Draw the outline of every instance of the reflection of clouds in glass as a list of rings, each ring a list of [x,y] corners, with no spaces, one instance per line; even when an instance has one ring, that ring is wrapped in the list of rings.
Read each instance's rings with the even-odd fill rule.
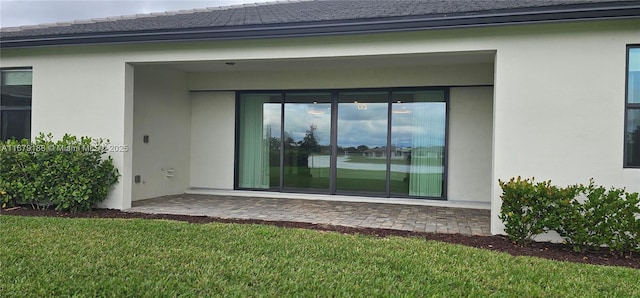
[[[280,124],[281,118],[280,114],[281,110],[280,109],[281,105],[278,103],[265,103],[263,106],[263,115],[264,119],[263,119],[265,127],[271,127],[271,137],[280,137]]]
[[[404,106],[413,113],[403,114],[392,114],[392,145],[396,146],[405,147],[411,146],[413,147],[444,146],[445,132],[445,119],[446,107],[445,103],[439,102],[418,102],[414,103],[393,104],[393,108],[399,106]]]
[[[400,147],[437,146],[444,146],[445,132],[445,103],[439,102],[416,102],[412,103],[393,103],[392,108],[402,107],[411,110],[411,113],[401,114],[392,114],[392,126],[391,145]],[[366,110],[358,110],[356,104],[350,103],[340,103],[338,115],[339,124],[338,144],[342,147],[356,147],[360,145],[366,145],[370,147],[380,147],[386,145],[388,103],[369,103]],[[285,108],[285,131],[297,142],[301,141],[312,124],[317,126],[316,136],[320,145],[326,146],[330,144],[331,118],[330,104],[312,104],[286,103]],[[280,135],[280,104],[268,103],[264,105],[265,125],[272,125],[272,136],[276,137]],[[326,111],[326,114],[309,114],[308,110]],[[414,123],[418,118],[420,123]]]
[[[309,104],[287,103],[285,105],[285,131],[297,142],[301,141],[312,124],[317,127],[316,134],[316,138],[319,144],[324,146],[329,145],[330,139],[331,121],[330,104]],[[325,110],[328,112],[324,114],[310,114],[307,112],[311,109],[316,110]]]
[[[633,48],[629,50],[629,71],[632,72],[636,72],[640,71],[640,48]]]
[[[386,120],[387,116],[387,110],[388,104],[386,103],[340,103],[338,109],[338,119],[344,121],[376,120]],[[359,105],[362,109],[357,109]],[[366,106],[366,109],[362,108]]]
[[[387,126],[387,112],[388,104],[384,103],[359,103],[361,109],[358,109],[358,104],[350,103],[340,103],[338,107],[338,145],[342,147],[356,147],[360,145],[365,145],[369,147],[377,147],[386,145]],[[366,104],[366,109],[363,109],[363,104]]]
[[[387,120],[387,113],[388,103],[373,103],[359,102],[358,104],[354,103],[340,103],[338,107],[338,128],[339,132],[338,137],[338,145],[342,147],[356,147],[360,145],[365,145],[369,147],[386,146]]]
[[[351,121],[341,121],[338,123],[339,127],[338,128],[339,132],[338,137],[338,145],[342,147],[356,147],[360,145],[367,145],[368,147],[385,146],[386,142],[387,124],[386,120],[373,120],[369,121],[361,121],[357,122]]]
[[[404,107],[412,112],[404,114],[392,114],[392,145],[403,147],[415,147],[444,146],[445,132],[445,102],[416,102],[414,103],[394,103],[392,107]],[[340,103],[339,108],[339,127],[338,144],[343,147],[356,147],[360,145],[366,145],[370,147],[386,146],[387,111],[388,105],[384,103],[367,104],[367,110],[358,110],[356,104],[350,103]]]
[[[412,142],[413,126],[409,125],[405,126],[396,126],[392,123],[392,129],[391,136],[392,134],[391,143],[392,146],[403,147],[412,147]]]

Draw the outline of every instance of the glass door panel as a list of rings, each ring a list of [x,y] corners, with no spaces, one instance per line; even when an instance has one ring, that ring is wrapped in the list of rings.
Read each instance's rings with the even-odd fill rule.
[[[284,113],[284,190],[291,191],[305,191],[323,193],[328,193],[330,188],[331,124],[331,93],[327,92],[317,93],[287,93],[285,98]]]
[[[343,92],[338,94],[337,146],[336,169],[336,193],[360,193],[374,195],[387,195],[386,183],[388,150],[387,146],[388,92]]]
[[[391,146],[393,152],[390,159],[390,191],[392,195],[407,195],[421,197],[442,197],[444,180],[444,157],[446,114],[446,105],[443,91],[404,91],[392,93],[392,105]]]
[[[252,189],[273,189],[278,190],[280,186],[280,151],[281,111],[281,93],[269,94],[259,94],[249,93],[242,94],[239,107],[238,148],[238,187]]]
[[[238,105],[237,166],[237,187],[247,189],[267,189],[279,191],[380,196],[444,198],[445,166],[446,103],[444,90],[404,90],[402,91],[372,91],[264,93],[241,93]],[[10,117],[4,113],[0,120],[7,121]]]

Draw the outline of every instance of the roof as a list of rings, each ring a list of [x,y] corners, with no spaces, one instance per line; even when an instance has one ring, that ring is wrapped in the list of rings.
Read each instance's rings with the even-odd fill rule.
[[[33,26],[2,28],[0,35],[0,48],[7,48],[62,45],[187,40],[207,40],[304,36],[343,34],[484,26],[520,23],[536,23],[574,20],[635,18],[640,16],[640,1],[632,0],[615,1],[607,0],[503,0],[489,1],[467,0],[302,0],[272,2],[248,5],[210,8],[205,9],[108,18]]]

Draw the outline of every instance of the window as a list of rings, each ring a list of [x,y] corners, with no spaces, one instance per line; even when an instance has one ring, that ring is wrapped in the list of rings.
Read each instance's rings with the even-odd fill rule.
[[[640,167],[640,45],[635,46],[629,46],[627,49],[627,71],[626,94],[626,110],[624,162],[624,167]]]
[[[23,69],[2,69],[0,80],[1,91],[0,102],[0,140],[15,139],[29,139],[31,135],[32,73],[31,69]]]
[[[238,94],[238,112],[236,134],[236,188],[277,191],[348,195],[353,194],[386,197],[445,198],[445,171],[447,90],[440,88],[389,88],[362,90],[324,90],[284,92],[242,92]]]
[[[238,123],[239,129],[237,137],[238,148],[237,157],[237,184],[239,188],[250,189],[259,189],[280,188],[280,167],[281,97],[280,93],[252,93],[241,95],[240,100]]]

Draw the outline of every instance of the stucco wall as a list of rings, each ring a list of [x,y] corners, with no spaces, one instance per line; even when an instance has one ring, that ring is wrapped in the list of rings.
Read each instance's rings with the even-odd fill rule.
[[[492,233],[501,233],[503,226],[497,217],[501,203],[499,196],[501,192],[497,180],[517,176],[534,177],[539,181],[551,179],[553,183],[560,185],[587,183],[589,178],[594,178],[596,183],[609,186],[626,187],[631,191],[640,191],[640,170],[623,168],[623,141],[625,89],[625,57],[627,44],[640,42],[640,22],[633,30],[616,30],[605,27],[594,32],[570,32],[550,31],[543,34],[525,34],[518,36],[507,36],[512,42],[501,44],[496,59],[496,71],[494,113],[494,128]]]
[[[286,61],[294,59],[340,58],[348,65],[350,57],[481,51],[495,51],[493,116],[492,189],[492,233],[502,233],[502,227],[497,217],[500,205],[498,180],[520,175],[552,180],[560,185],[585,181],[592,176],[600,184],[628,187],[629,191],[640,191],[640,170],[622,168],[624,113],[625,71],[625,48],[627,44],[640,44],[640,20],[620,20],[443,30],[432,30],[398,33],[281,39],[163,44],[64,47],[3,50],[0,67],[33,66],[33,131],[52,131],[57,134],[67,132],[107,137],[114,143],[130,143],[132,114],[128,114],[132,103],[126,87],[132,80],[126,64],[211,61],[222,64],[226,61],[236,61],[238,66],[255,60]],[[132,193],[124,183],[116,188],[106,206],[125,208]],[[334,86],[357,84],[370,86],[369,79],[362,70],[354,70],[349,77],[336,76]],[[220,80],[215,90],[233,90],[238,83],[216,74],[199,77],[203,80]],[[306,74],[296,70],[277,69],[277,65],[268,71],[293,72],[277,77],[281,80],[302,80]],[[394,77],[379,74],[380,78],[374,85],[392,86],[397,84]],[[262,88],[262,79],[273,83],[275,79],[263,76],[247,76],[254,84],[253,88]],[[127,167],[128,153],[113,153],[118,167]],[[189,88],[195,88],[199,79],[189,76]],[[270,88],[290,85],[289,81],[282,81]],[[420,86],[431,85],[428,81],[414,83]],[[242,77],[230,72],[229,77]]]
[[[357,69],[350,68],[348,64],[329,70],[279,71],[242,71],[203,73],[189,73],[187,85],[193,90],[266,90],[377,87],[472,85],[493,84],[493,64],[482,63],[438,65],[417,65],[420,61],[416,60],[413,66],[391,67],[380,68],[373,66]],[[491,87],[477,88],[453,88],[451,93],[450,122],[450,131],[448,196],[449,200],[490,203],[491,182],[492,102],[493,95]],[[192,96],[192,136],[198,136],[192,140],[191,186],[207,188],[233,189],[233,148],[234,136],[233,132],[235,107],[233,92],[194,92]]]
[[[141,183],[134,183],[132,187],[132,199],[137,200],[165,195],[184,193],[189,184],[190,175],[191,109],[189,94],[186,88],[186,75],[182,72],[173,70],[158,66],[135,66],[133,141],[133,175],[141,175]],[[143,138],[146,134],[149,138],[148,143],[144,143]],[[169,173],[174,177],[167,177]]]
[[[32,108],[32,136],[42,133],[52,133],[57,140],[67,133],[78,136],[88,136],[109,139],[111,144],[119,147],[125,145],[130,146],[131,135],[125,131],[132,125],[133,115],[127,112],[132,109],[133,85],[133,69],[125,63],[102,53],[54,53],[40,49],[23,56],[24,50],[1,51],[0,67],[33,67]],[[130,169],[127,165],[131,160],[131,150],[125,151],[118,150],[107,153],[112,157],[122,176],[120,181],[111,192],[109,198],[100,206],[112,208],[129,208],[131,199],[131,191],[129,181]]]
[[[464,88],[452,88],[450,96],[449,161],[448,200],[489,203],[491,196],[491,164],[493,91],[491,87],[466,87]],[[233,189],[234,153],[235,98],[233,92],[192,92],[191,133],[192,137],[191,154],[191,187],[225,189]]]
[[[330,69],[320,69],[292,70],[282,71],[277,69],[272,71],[260,70],[256,71],[198,72],[188,74],[188,89],[193,90],[259,90],[308,89],[388,87],[423,86],[442,86],[493,85],[494,67],[492,62],[484,63],[438,65],[423,64],[417,59],[413,65],[406,65],[394,67],[377,67],[373,65],[355,68],[347,62],[341,67]]]
[[[450,88],[449,124],[448,163],[448,201],[467,201],[487,203],[491,201],[492,134],[493,106],[493,87],[469,87],[465,88]]]
[[[235,92],[191,92],[191,133],[192,137],[191,144],[191,175],[190,186],[198,188],[233,189],[235,126]]]

